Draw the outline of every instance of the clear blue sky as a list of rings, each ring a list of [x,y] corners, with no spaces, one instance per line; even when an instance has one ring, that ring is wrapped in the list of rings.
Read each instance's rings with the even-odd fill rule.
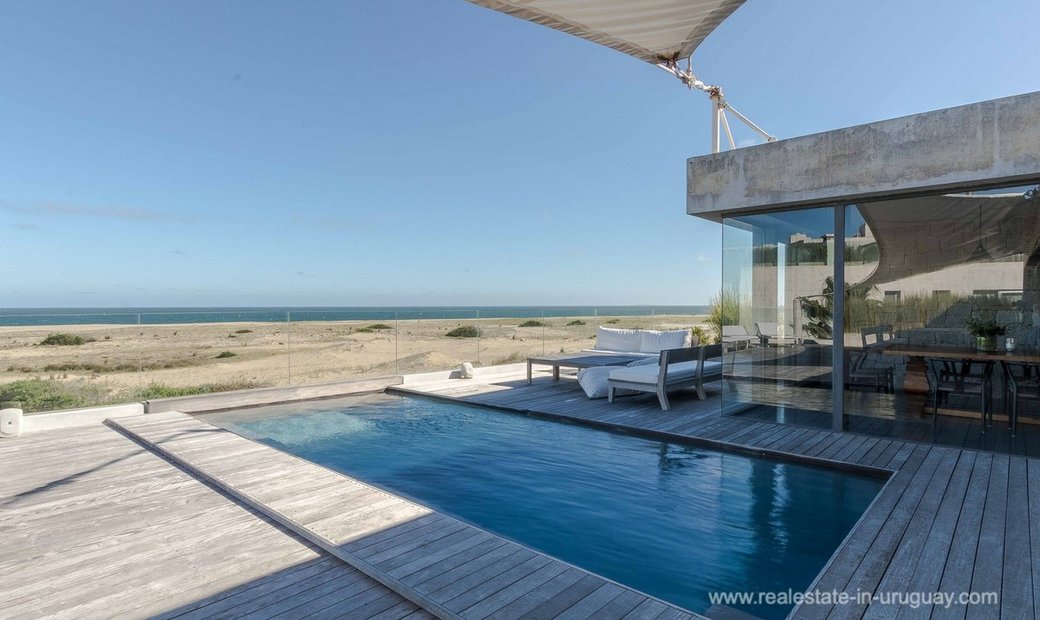
[[[607,48],[456,0],[141,2],[0,2],[0,306],[587,304],[693,304],[705,302],[719,284],[720,228],[685,215],[685,159],[709,150],[709,102],[659,70]],[[694,54],[695,69],[705,81],[722,84],[735,107],[782,138],[1040,89],[1040,3],[1035,0],[835,2],[831,0],[748,1]]]

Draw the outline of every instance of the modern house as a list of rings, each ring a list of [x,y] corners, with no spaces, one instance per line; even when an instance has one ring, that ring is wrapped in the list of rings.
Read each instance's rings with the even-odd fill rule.
[[[931,426],[923,356],[905,354],[908,349],[941,345],[971,347],[975,342],[965,323],[971,318],[996,321],[1020,352],[1040,345],[1040,131],[1040,93],[1031,93],[688,159],[688,214],[723,224],[722,294],[727,322],[755,332],[756,323],[771,324],[785,346],[733,352],[727,372],[737,388],[723,393],[723,401],[746,403],[748,415],[771,420],[886,434],[915,425]],[[939,427],[978,421],[979,399],[963,398],[963,411],[942,411]],[[881,340],[903,345],[894,349],[874,346],[874,334],[880,326],[893,327]],[[1002,393],[998,360],[992,393]]]

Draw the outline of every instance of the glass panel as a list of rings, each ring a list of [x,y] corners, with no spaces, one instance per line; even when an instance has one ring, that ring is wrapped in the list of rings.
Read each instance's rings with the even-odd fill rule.
[[[982,359],[976,348],[1005,348],[1009,339],[1018,353],[1034,350],[1037,344],[1037,319],[1040,253],[1040,200],[1031,186],[978,192],[961,192],[866,203],[846,208],[846,278],[850,290],[845,315],[849,369],[846,379],[845,410],[849,430],[903,438],[931,440],[934,431],[939,443],[989,447],[1007,439],[1007,411],[1010,405],[1004,386],[1003,358]],[[943,385],[938,419],[932,416],[928,361],[938,358]],[[982,394],[991,400],[996,432],[982,434]],[[1035,400],[1021,402],[1021,419],[1034,416]],[[979,333],[995,333],[995,338],[977,343],[972,328]],[[963,380],[944,382],[960,372]]]
[[[724,412],[767,420],[826,427],[832,427],[831,365],[834,244],[834,211],[832,207],[727,218],[724,222],[723,243],[723,289],[713,304],[710,324],[727,349],[723,368],[728,389],[723,390]]]
[[[295,386],[338,382],[397,374],[396,352],[398,347],[396,313],[391,309],[372,308],[364,311],[349,311],[330,309],[294,310],[290,312],[290,356],[291,384]]]
[[[3,363],[0,367],[0,401],[8,406],[22,408],[27,414],[132,401],[140,384],[141,352],[138,315],[131,313],[96,313],[22,314],[0,311],[0,332],[3,336]]]

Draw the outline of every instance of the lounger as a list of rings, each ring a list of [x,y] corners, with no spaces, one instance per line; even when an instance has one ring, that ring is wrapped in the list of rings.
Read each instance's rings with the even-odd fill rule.
[[[708,345],[661,351],[658,364],[618,368],[611,371],[608,380],[608,401],[613,402],[615,390],[621,389],[642,392],[656,393],[663,410],[670,410],[667,392],[676,388],[694,386],[700,399],[704,401],[707,397],[703,383],[722,379],[722,345]]]
[[[733,345],[732,349],[739,349],[746,348],[756,338],[748,332],[747,328],[742,325],[724,325],[722,328],[722,343],[725,345]]]
[[[786,336],[782,337],[779,334],[779,327],[778,323],[772,322],[756,322],[755,325],[757,333],[762,345],[766,346],[770,345],[777,346],[794,343],[794,338]]]

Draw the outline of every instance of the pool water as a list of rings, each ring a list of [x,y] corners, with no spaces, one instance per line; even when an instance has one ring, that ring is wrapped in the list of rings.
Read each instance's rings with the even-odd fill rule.
[[[709,608],[708,592],[805,590],[884,484],[882,478],[653,440],[430,399],[376,395],[206,415],[206,420],[327,467],[390,490],[588,570],[696,612]],[[762,618],[782,618],[791,610],[783,605],[740,608]]]

